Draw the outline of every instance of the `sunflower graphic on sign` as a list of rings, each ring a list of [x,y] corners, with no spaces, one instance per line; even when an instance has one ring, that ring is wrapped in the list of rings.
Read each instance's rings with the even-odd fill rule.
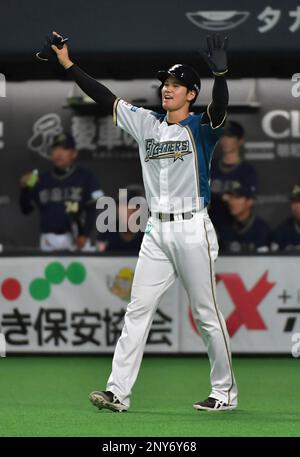
[[[134,272],[131,268],[125,267],[120,269],[116,276],[109,276],[107,279],[107,284],[109,289],[112,293],[120,298],[125,301],[128,301],[130,298]]]

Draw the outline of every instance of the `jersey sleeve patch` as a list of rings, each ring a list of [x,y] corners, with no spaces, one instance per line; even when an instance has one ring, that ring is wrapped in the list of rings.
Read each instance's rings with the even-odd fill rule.
[[[114,110],[113,114],[114,124],[122,129],[132,136],[138,143],[141,139],[143,134],[144,124],[145,119],[149,116],[149,110],[143,109],[145,108],[135,106],[121,99],[116,99],[114,106]]]

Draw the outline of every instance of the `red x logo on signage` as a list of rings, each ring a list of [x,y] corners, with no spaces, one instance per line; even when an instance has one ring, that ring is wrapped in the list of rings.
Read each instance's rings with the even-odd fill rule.
[[[231,338],[243,324],[249,330],[264,330],[267,328],[258,310],[259,305],[273,287],[274,287],[275,283],[268,282],[267,276],[269,272],[265,272],[253,287],[249,290],[246,289],[243,281],[237,273],[221,273],[216,275],[216,283],[222,281],[235,307],[231,314],[227,318],[226,323],[229,334]],[[192,318],[191,310],[189,308],[189,315],[193,328],[197,331],[196,326]]]

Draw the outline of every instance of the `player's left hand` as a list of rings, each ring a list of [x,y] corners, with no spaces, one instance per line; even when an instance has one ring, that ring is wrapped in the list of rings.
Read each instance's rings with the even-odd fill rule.
[[[88,237],[84,236],[85,235],[81,235],[77,237],[75,241],[75,244],[77,248],[77,249],[81,250],[80,249],[84,248],[84,247],[86,244],[88,240]]]
[[[222,37],[218,34],[214,34],[211,36],[207,36],[207,49],[201,48],[199,51],[203,58],[211,69],[214,75],[220,75],[225,74],[228,70],[227,57],[228,37]]]

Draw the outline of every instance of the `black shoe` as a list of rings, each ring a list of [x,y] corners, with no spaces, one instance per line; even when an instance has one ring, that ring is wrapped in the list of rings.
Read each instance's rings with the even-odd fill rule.
[[[236,408],[236,405],[234,405],[228,404],[224,402],[211,397],[208,397],[206,400],[194,403],[193,406],[195,409],[200,410],[215,411],[219,411],[232,410]]]
[[[116,396],[110,391],[93,391],[89,396],[89,398],[93,405],[101,409],[105,408],[106,409],[110,409],[111,411],[118,412],[127,411],[128,407],[120,402]]]

